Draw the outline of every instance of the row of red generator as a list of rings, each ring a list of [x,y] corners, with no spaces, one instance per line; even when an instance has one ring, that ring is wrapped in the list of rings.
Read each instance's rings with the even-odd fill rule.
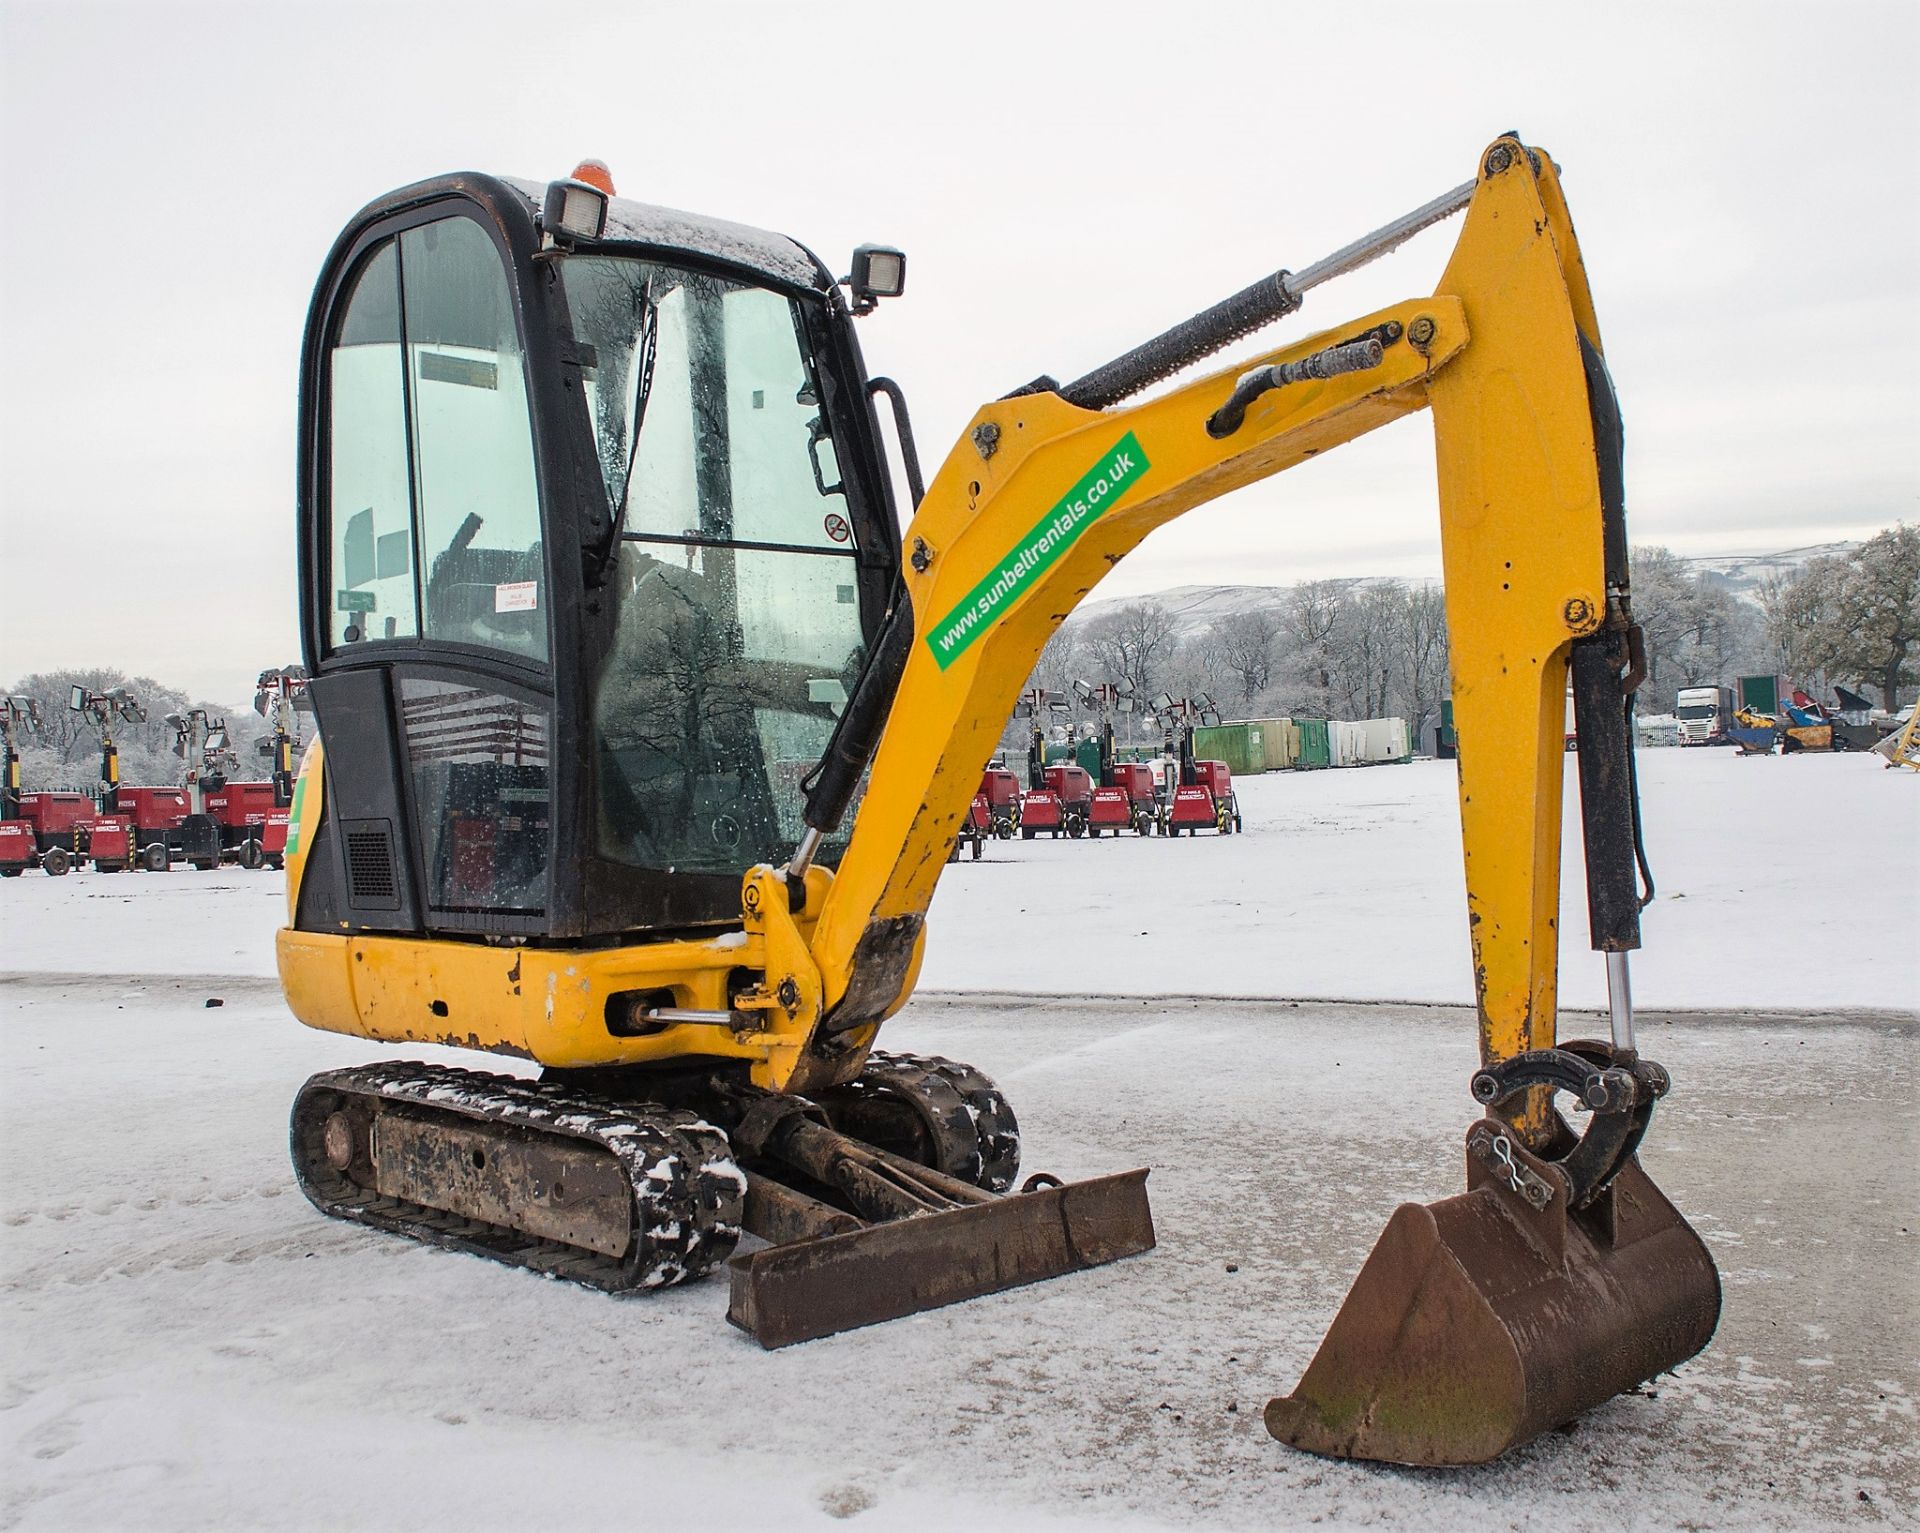
[[[1021,790],[1016,773],[1002,767],[988,767],[961,829],[953,855],[958,857],[960,843],[969,843],[977,861],[987,838],[1066,836],[1076,839],[1130,831],[1139,836],[1195,834],[1204,829],[1227,835],[1241,829],[1241,818],[1227,763],[1195,760],[1177,783],[1161,784],[1148,763],[1114,762],[1099,785],[1083,766],[1062,761],[1043,767],[1044,786]]]
[[[205,814],[193,815],[188,790],[183,787],[119,787],[114,811],[102,811],[90,795],[78,792],[27,792],[20,794],[19,818],[0,820],[0,877],[15,877],[32,867],[57,877],[86,864],[104,874],[135,868],[156,872],[166,871],[176,862],[207,870],[226,860],[250,868],[283,866],[289,809],[276,805],[272,782],[230,782],[204,795]]]

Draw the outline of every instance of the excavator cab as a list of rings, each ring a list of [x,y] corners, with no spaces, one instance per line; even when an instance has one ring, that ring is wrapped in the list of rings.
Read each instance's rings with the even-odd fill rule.
[[[542,189],[470,174],[412,186],[364,209],[337,243],[319,283],[306,348],[301,433],[303,606],[315,712],[332,749],[334,809],[309,850],[302,927],[588,940],[740,924],[739,881],[749,866],[783,858],[801,834],[801,790],[855,684],[898,577],[899,534],[848,308],[830,274],[802,247],[777,237],[619,202],[589,249],[541,227]]]
[[[291,1154],[303,1190],[325,1213],[620,1293],[682,1283],[728,1263],[731,1321],[772,1347],[1117,1260],[1155,1244],[1142,1169],[1069,1184],[1020,1173],[1019,1127],[1003,1094],[971,1066],[874,1048],[917,980],[932,893],[1018,694],[1060,621],[1151,531],[1194,508],[1424,409],[1433,416],[1479,1047],[1462,1195],[1397,1212],[1297,1389],[1267,1408],[1273,1435],[1315,1453],[1431,1464],[1480,1462],[1696,1353],[1715,1328],[1720,1288],[1706,1248],[1636,1160],[1668,1076],[1637,1051],[1627,969],[1651,888],[1640,840],[1630,715],[1645,662],[1628,585],[1621,420],[1571,219],[1551,157],[1504,134],[1463,184],[1306,268],[1269,275],[1073,381],[1038,378],[981,406],[924,492],[906,430],[900,431],[913,517],[899,530],[873,401],[898,389],[864,372],[851,321],[904,282],[899,252],[863,246],[844,284],[787,237],[618,199],[600,166],[543,186],[468,173],[403,188],[357,214],[326,259],[305,333],[299,445],[302,636],[320,739],[303,760],[288,821],[289,920],[276,945],[288,1005],[308,1025],[376,1040],[446,1044],[533,1060],[539,1080],[397,1061],[313,1076],[294,1101]],[[1300,310],[1308,293],[1457,213],[1464,226],[1437,289],[1137,399],[1214,352]],[[1564,700],[1572,683],[1591,942],[1608,964],[1610,1037],[1556,1039]],[[1553,1107],[1563,1093],[1586,1110],[1578,1135]]]

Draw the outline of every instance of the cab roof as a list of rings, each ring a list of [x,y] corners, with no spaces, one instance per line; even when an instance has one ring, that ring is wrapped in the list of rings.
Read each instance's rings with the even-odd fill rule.
[[[808,249],[786,236],[739,223],[615,196],[609,200],[604,240],[608,242],[630,241],[749,268],[783,283],[825,290],[834,286],[831,274]],[[505,185],[526,198],[532,211],[539,213],[547,184],[520,178],[502,178]]]

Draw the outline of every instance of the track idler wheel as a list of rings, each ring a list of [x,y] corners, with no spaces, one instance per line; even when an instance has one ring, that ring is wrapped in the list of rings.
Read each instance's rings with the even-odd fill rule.
[[[1405,1204],[1393,1214],[1294,1394],[1268,1403],[1265,1424],[1280,1441],[1321,1455],[1436,1466],[1482,1463],[1692,1357],[1709,1342],[1721,1310],[1719,1277],[1705,1245],[1640,1167],[1633,1153],[1668,1082],[1661,1067],[1600,1043],[1577,1042],[1521,1055],[1475,1073],[1475,1099],[1495,1109],[1537,1086],[1573,1092],[1593,1110],[1585,1133],[1577,1137],[1555,1113],[1553,1140],[1537,1154],[1497,1115],[1476,1122],[1466,1134],[1468,1192],[1430,1205]]]
[[[855,1081],[820,1093],[815,1098],[836,1130],[993,1193],[1005,1193],[1016,1180],[1021,1159],[1018,1123],[1006,1098],[985,1074],[967,1065],[940,1057],[874,1052]]]

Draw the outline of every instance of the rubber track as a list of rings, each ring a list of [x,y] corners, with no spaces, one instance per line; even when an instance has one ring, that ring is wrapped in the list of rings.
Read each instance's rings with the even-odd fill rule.
[[[322,1213],[610,1292],[663,1288],[700,1277],[728,1258],[738,1238],[746,1184],[725,1134],[690,1111],[610,1101],[559,1085],[417,1062],[395,1062],[319,1074],[309,1079],[296,1100],[291,1134],[294,1166],[303,1191]],[[636,1238],[626,1257],[618,1258],[379,1194],[352,1182],[318,1155],[302,1153],[302,1110],[321,1093],[375,1098],[524,1130],[531,1135],[593,1143],[610,1152],[626,1172],[638,1217]],[[308,1115],[307,1142],[317,1146],[318,1124],[332,1104]]]
[[[937,1168],[991,1192],[1004,1193],[1012,1187],[1020,1166],[1020,1141],[1017,1121],[1009,1102],[990,1078],[970,1065],[938,1056],[924,1056],[875,1050],[850,1089],[885,1087],[913,1097],[935,1114],[949,1112],[957,1095],[977,1149],[965,1164]]]

